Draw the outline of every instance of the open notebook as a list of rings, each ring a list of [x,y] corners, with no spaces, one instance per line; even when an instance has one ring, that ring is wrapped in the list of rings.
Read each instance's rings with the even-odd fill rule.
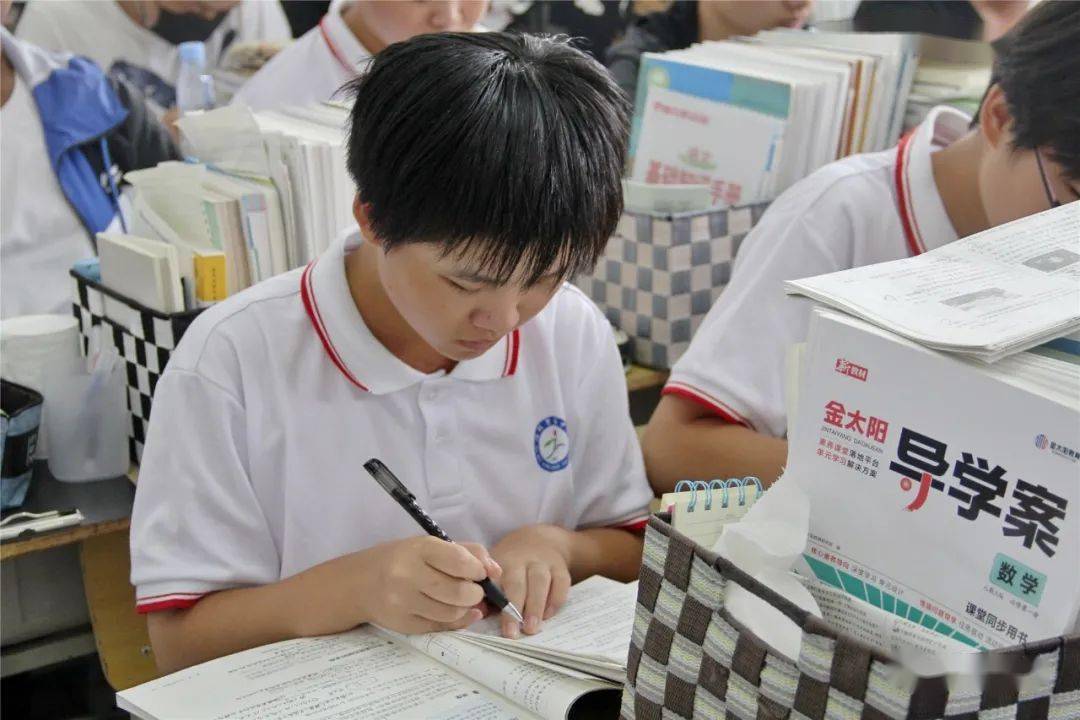
[[[498,636],[498,617],[489,618],[462,632],[404,636],[368,625],[340,635],[285,641],[220,658],[118,693],[117,706],[144,720],[219,718],[273,720],[288,718],[327,720],[331,718],[450,718],[460,720],[521,720],[614,717],[618,712],[634,615],[636,583],[627,585],[596,576],[571,588],[566,605],[534,636],[511,641]]]

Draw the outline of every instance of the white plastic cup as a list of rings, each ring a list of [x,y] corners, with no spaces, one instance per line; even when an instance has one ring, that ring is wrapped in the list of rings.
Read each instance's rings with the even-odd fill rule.
[[[112,478],[125,474],[129,468],[127,432],[126,383],[125,363],[118,359],[105,371],[94,373],[52,373],[47,379],[45,424],[50,438],[49,471],[58,481],[77,482]]]

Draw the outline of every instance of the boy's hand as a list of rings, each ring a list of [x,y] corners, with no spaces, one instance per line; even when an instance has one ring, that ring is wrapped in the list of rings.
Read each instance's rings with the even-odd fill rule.
[[[540,630],[542,620],[550,619],[565,602],[571,582],[569,558],[573,532],[560,527],[548,525],[536,525],[522,528],[503,537],[492,549],[492,554],[504,568],[500,585],[507,597],[521,612],[526,621],[523,628],[506,614],[502,614],[501,622],[503,635],[515,639],[522,629],[528,634],[534,634]]]
[[[363,564],[371,564],[366,568],[357,568],[361,572],[366,617],[369,621],[394,631],[409,634],[464,628],[484,616],[479,607],[484,599],[483,591],[476,581],[489,577],[497,581],[503,571],[482,546],[471,543],[450,543],[431,537],[415,537],[381,545],[356,555],[364,557]]]

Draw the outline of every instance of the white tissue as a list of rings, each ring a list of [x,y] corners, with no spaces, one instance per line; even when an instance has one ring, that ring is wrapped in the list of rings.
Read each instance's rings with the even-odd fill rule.
[[[46,378],[52,373],[66,374],[83,370],[83,361],[79,341],[79,325],[75,317],[66,315],[31,315],[11,318],[0,322],[0,377],[47,395]],[[36,457],[40,459],[47,457],[47,441],[42,418]]]
[[[714,547],[714,551],[760,582],[800,607],[818,616],[822,614],[816,602],[791,570],[805,549],[809,525],[809,498],[797,485],[780,478],[751,508],[741,520],[726,527]],[[802,630],[779,611],[741,587],[729,583],[724,604],[735,620],[770,646],[793,661],[798,658],[802,639]]]

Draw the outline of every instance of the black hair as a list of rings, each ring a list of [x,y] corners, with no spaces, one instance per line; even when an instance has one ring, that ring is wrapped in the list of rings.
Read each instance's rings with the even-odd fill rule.
[[[1003,91],[1013,123],[1014,146],[1019,149],[1042,149],[1051,158],[1062,165],[1070,179],[1080,180],[1080,3],[1064,0],[1043,0],[1024,15],[1014,28],[993,44],[995,59],[991,84],[997,83]]]
[[[469,253],[485,274],[500,284],[519,276],[530,286],[552,271],[564,279],[591,269],[602,254],[622,212],[621,179],[628,137],[629,105],[604,66],[562,38],[504,33],[442,33],[418,36],[389,46],[375,56],[361,76],[345,87],[356,99],[350,117],[347,164],[362,203],[367,204],[373,230],[388,250],[402,243],[433,242],[446,254]]]

